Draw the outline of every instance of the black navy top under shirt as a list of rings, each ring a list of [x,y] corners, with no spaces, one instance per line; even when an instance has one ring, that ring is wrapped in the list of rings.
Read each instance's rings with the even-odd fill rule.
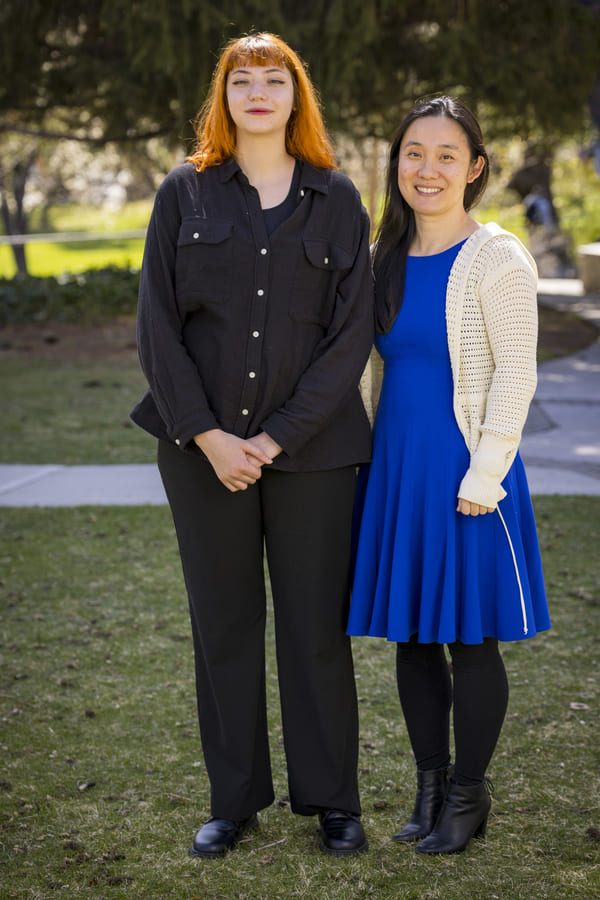
[[[233,158],[198,173],[190,162],[171,171],[158,190],[146,240],[138,306],[138,349],[149,390],[131,414],[134,421],[155,436],[176,443],[185,451],[200,453],[192,437],[215,427],[244,438],[265,431],[283,448],[272,467],[290,471],[311,471],[361,463],[370,459],[371,433],[357,386],[374,339],[373,284],[369,250],[369,221],[353,183],[339,171],[297,162],[291,189],[283,205],[262,211],[259,195]]]
[[[296,161],[289,191],[287,196],[283,202],[274,207],[263,209],[265,223],[269,236],[291,215],[295,208],[298,191],[300,175],[300,164]]]

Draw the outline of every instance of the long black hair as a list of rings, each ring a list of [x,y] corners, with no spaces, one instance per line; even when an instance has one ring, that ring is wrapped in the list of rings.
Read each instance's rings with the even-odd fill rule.
[[[419,101],[406,116],[397,129],[392,139],[387,173],[385,205],[376,237],[373,261],[376,283],[376,315],[378,332],[387,333],[391,328],[400,310],[403,296],[406,260],[410,246],[415,234],[415,220],[413,211],[401,195],[398,184],[398,172],[400,147],[405,134],[411,124],[417,119],[429,116],[444,116],[456,122],[463,129],[469,145],[472,162],[483,157],[484,165],[479,177],[466,185],[463,202],[466,212],[476,205],[485,191],[489,176],[489,158],[484,144],[480,127],[472,112],[460,101],[446,95]]]

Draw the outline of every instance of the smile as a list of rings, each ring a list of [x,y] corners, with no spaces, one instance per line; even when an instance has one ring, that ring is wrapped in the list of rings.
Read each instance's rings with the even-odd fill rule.
[[[432,187],[416,186],[416,190],[420,193],[425,194],[430,194],[428,195],[435,194],[441,192],[442,188],[436,187]]]

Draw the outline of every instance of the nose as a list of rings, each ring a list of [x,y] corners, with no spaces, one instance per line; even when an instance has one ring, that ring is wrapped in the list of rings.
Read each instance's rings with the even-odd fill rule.
[[[257,99],[259,98],[264,99],[265,94],[263,86],[260,80],[257,79],[251,82],[249,89],[249,96],[251,100]]]
[[[419,169],[419,175],[423,177],[435,177],[437,174],[437,169],[435,165],[435,159],[431,157],[424,156],[421,162]]]

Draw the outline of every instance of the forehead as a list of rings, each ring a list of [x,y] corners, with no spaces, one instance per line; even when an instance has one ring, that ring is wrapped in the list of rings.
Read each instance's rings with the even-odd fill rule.
[[[228,76],[234,73],[245,73],[260,72],[269,73],[274,72],[291,75],[286,67],[266,63],[268,64],[258,66],[252,65],[236,65],[228,72]]]
[[[269,44],[256,44],[253,46],[247,47],[240,47],[232,53],[228,61],[227,71],[231,71],[234,69],[258,66],[262,67],[273,66],[280,68],[286,68],[286,62],[284,54],[276,46]]]
[[[424,116],[412,122],[405,133],[401,143],[402,147],[412,143],[430,146],[451,146],[469,150],[469,145],[467,137],[462,127],[455,121],[445,116]]]

